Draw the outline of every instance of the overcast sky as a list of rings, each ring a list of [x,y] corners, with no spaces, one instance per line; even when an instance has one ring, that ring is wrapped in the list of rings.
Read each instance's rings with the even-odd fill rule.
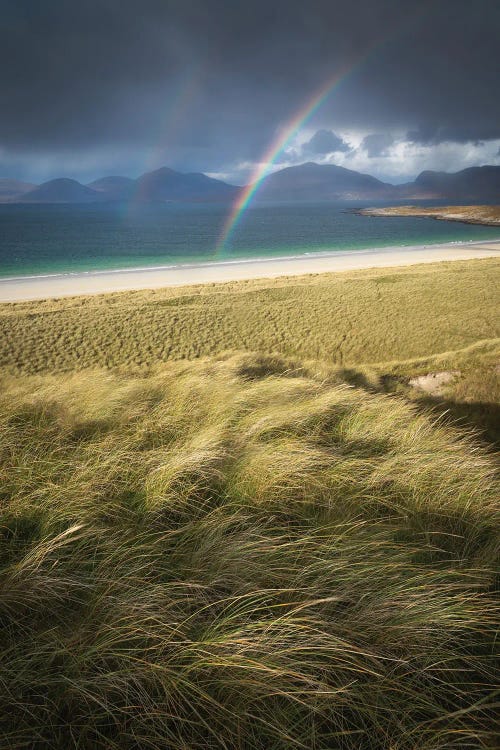
[[[278,158],[276,167],[311,161],[340,164],[400,183],[429,168],[452,171],[485,163],[500,164],[500,0],[301,0],[82,0],[0,0],[0,177],[16,177],[37,182],[57,176],[72,176],[84,181],[108,174],[136,175],[164,165],[186,171],[204,171],[243,184],[276,137],[326,82],[341,71],[348,72]]]

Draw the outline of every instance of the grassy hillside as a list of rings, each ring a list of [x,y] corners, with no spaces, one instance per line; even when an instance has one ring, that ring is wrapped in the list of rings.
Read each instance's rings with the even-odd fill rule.
[[[392,269],[109,295],[0,306],[0,747],[40,750],[220,750],[491,750],[495,745],[494,649],[499,536],[498,486],[492,445],[500,439],[499,353],[497,295],[500,263],[493,259]],[[411,385],[411,376],[441,372],[449,377],[441,391],[428,392]]]
[[[494,571],[499,522],[493,460],[469,439],[398,398],[343,384],[339,372],[301,367],[285,358],[243,354],[209,361],[165,364],[144,378],[101,371],[61,375],[3,376],[0,400],[1,545],[0,550],[0,746],[9,748],[232,749],[332,748],[388,750],[493,748]],[[100,301],[85,304],[96,307],[116,303]]]
[[[49,372],[96,367],[146,367],[161,361],[208,356],[227,350],[246,350],[317,359],[342,366],[412,359],[456,350],[499,336],[498,295],[500,259],[477,260],[272,280],[264,280],[64,299],[56,301],[0,305],[0,365],[24,373]]]

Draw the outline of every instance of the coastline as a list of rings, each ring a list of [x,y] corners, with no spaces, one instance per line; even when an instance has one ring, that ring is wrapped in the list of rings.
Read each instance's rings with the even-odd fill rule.
[[[396,206],[358,209],[355,213],[362,216],[373,217],[403,217],[430,218],[440,221],[448,221],[466,224],[496,227],[500,227],[500,207],[493,205],[448,206],[432,207],[406,205],[404,206]]]
[[[73,296],[98,294],[175,286],[218,283],[263,278],[272,278],[385,267],[391,267],[444,261],[465,260],[500,256],[500,239],[491,241],[457,242],[423,246],[401,246],[351,251],[323,252],[281,257],[235,260],[215,262],[112,270],[0,278],[0,302],[14,302]]]

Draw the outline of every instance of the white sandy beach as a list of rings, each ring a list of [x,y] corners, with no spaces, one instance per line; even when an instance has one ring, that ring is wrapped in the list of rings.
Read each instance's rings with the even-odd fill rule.
[[[216,262],[194,265],[162,266],[152,268],[100,271],[0,279],[0,302],[9,302],[133,290],[218,282],[333,272],[380,267],[390,267],[442,261],[462,260],[491,257],[500,257],[500,240],[487,242],[451,243],[440,245],[401,247],[356,251],[323,253],[277,258]]]

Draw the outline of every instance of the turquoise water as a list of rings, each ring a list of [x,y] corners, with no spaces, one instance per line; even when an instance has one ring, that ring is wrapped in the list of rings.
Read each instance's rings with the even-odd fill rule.
[[[247,212],[226,246],[217,251],[217,244],[229,207],[217,205],[171,204],[124,206],[118,204],[94,205],[0,205],[0,276],[42,275],[97,270],[115,269],[273,257],[323,251],[341,251],[393,246],[500,239],[500,229],[415,218],[369,218],[349,213],[349,209],[361,205],[343,203],[254,205]]]

